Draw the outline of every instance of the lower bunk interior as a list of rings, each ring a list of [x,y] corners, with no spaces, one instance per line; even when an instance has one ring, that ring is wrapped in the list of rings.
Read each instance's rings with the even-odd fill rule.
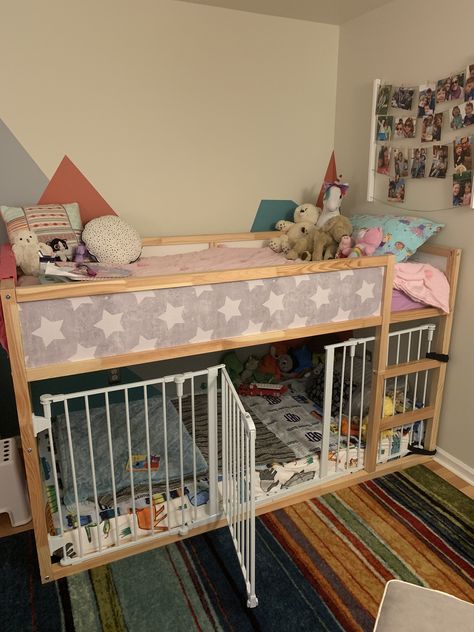
[[[54,560],[67,565],[99,555],[113,547],[129,547],[147,538],[158,538],[174,533],[183,534],[222,515],[224,507],[244,565],[249,553],[250,525],[246,523],[255,505],[364,468],[374,345],[374,334],[354,337],[348,333],[290,342],[273,354],[277,361],[284,351],[291,357],[296,370],[278,375],[249,370],[257,357],[261,369],[270,353],[268,347],[240,349],[235,355],[243,368],[239,375],[232,358],[214,354],[143,366],[34,383],[32,395],[36,415],[51,415],[51,428],[37,433],[47,520]],[[426,406],[430,379],[428,370],[385,380],[382,416],[402,414]],[[435,325],[425,324],[407,329],[399,328],[390,333],[389,362],[390,366],[422,359],[432,348]],[[382,432],[378,438],[377,462],[382,464],[423,446],[425,422],[419,421]],[[248,384],[263,376],[284,388],[273,393],[249,394]],[[224,362],[235,384],[231,385],[221,368],[207,370],[218,362]],[[247,414],[255,427],[254,435],[248,433]],[[42,407],[39,395],[53,394]]]

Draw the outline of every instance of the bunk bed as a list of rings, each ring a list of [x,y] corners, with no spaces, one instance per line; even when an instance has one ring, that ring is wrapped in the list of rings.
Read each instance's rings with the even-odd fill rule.
[[[61,284],[19,285],[12,264],[10,277],[1,281],[1,295],[41,576],[46,582],[226,524],[232,535],[245,580],[250,607],[255,605],[254,515],[429,459],[425,453],[402,458],[406,450],[380,458],[383,433],[406,427],[423,435],[417,442],[426,453],[435,450],[449,346],[461,252],[455,248],[425,245],[416,255],[444,271],[450,285],[449,314],[432,306],[391,312],[395,257],[384,256],[309,262],[278,262],[250,267],[147,275]],[[195,372],[186,371],[186,357],[337,332],[357,332],[371,327],[375,334],[327,346],[324,399],[321,403],[318,471],[297,486],[283,485],[276,491],[264,487],[256,501],[255,424],[222,364]],[[332,409],[335,357],[342,352],[344,366],[351,367],[358,346],[365,361],[367,344],[371,344],[371,363],[363,368],[372,375],[371,388],[364,393],[369,402],[362,458],[350,458],[349,431],[341,431],[342,407],[336,417]],[[42,392],[40,414],[31,394],[45,380],[149,363],[183,357],[184,372],[166,377],[53,395]],[[201,252],[216,248],[261,249],[275,233],[243,233],[235,234],[150,238],[142,240],[146,256]],[[420,377],[423,394],[408,405],[406,387],[402,409],[387,414],[383,404],[388,389],[401,380]],[[207,445],[196,443],[196,394],[206,384]],[[110,471],[109,509],[104,509],[102,472],[95,466],[106,453]],[[416,357],[400,354],[400,341],[403,335],[419,339]],[[116,421],[124,418],[122,457],[114,456]],[[134,405],[138,398],[144,403],[137,414],[146,431],[135,444]],[[77,520],[65,528],[61,505],[66,494]],[[422,333],[430,331],[429,357],[423,357]],[[155,445],[155,421],[164,427],[164,437]],[[2,268],[7,270],[12,254],[2,249]],[[397,341],[395,359],[390,352],[390,338]],[[167,450],[171,439],[177,440],[173,457]],[[134,488],[142,474],[141,497]],[[165,467],[166,476],[160,480],[154,474]],[[353,402],[345,413],[351,425]],[[126,509],[119,507],[126,487]],[[339,452],[348,454],[339,469]],[[87,496],[89,503],[87,512],[81,503]],[[87,524],[82,525],[83,513],[89,513]],[[87,451],[86,465],[78,457]],[[360,457],[361,423],[357,450]],[[55,523],[50,507],[56,505]],[[86,482],[80,480],[87,467]]]

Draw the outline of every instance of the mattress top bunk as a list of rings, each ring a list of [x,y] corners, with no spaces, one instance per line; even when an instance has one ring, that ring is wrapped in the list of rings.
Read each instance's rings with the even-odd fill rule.
[[[458,250],[439,247],[428,247],[426,256],[436,259],[433,266],[419,261],[411,264],[395,264],[393,256],[364,257],[313,262],[291,261],[265,246],[272,233],[233,234],[151,239],[144,240],[144,256],[134,263],[114,267],[111,273],[67,282],[42,279],[34,285],[27,279],[16,283],[1,282],[3,291],[14,291],[19,313],[26,367],[32,379],[42,379],[40,368],[135,354],[144,354],[142,361],[182,356],[288,338],[380,324],[384,310],[391,312],[391,323],[441,315],[449,311],[450,270]],[[107,360],[102,369],[113,365]],[[427,275],[427,264],[433,268]]]

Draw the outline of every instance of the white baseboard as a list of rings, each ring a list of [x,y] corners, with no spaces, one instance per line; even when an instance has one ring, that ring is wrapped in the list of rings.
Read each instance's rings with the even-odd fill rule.
[[[471,485],[474,485],[474,469],[440,448],[438,448],[434,459],[436,461]]]

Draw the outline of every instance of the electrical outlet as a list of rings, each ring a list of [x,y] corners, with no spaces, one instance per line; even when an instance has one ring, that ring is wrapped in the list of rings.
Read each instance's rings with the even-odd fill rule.
[[[118,368],[113,368],[108,371],[108,381],[109,385],[119,384],[121,381],[120,369]]]

